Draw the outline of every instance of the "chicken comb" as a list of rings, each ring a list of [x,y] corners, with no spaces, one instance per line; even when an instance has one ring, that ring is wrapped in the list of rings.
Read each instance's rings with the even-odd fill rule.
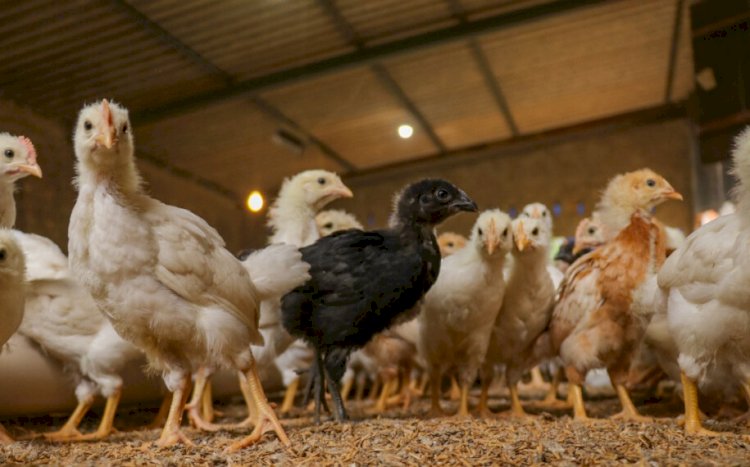
[[[107,99],[103,99],[102,102],[102,113],[105,120],[108,124],[111,127],[113,123],[112,119],[112,115],[110,109],[109,103]]]
[[[18,139],[23,146],[27,149],[28,153],[28,163],[36,163],[37,155],[35,148],[31,140],[24,136],[19,136]]]

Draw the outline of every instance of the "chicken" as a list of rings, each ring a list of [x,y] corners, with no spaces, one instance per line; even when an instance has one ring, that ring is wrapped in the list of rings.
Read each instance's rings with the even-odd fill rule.
[[[442,257],[446,257],[454,253],[464,247],[467,242],[467,238],[460,234],[452,232],[444,232],[437,237],[437,239],[440,251]]]
[[[35,149],[31,141],[23,136],[14,136],[7,133],[0,133],[0,179],[0,228],[11,228],[15,225],[16,215],[16,206],[14,198],[15,182],[24,177],[30,175],[41,177],[43,173],[36,160],[37,156]]]
[[[458,211],[476,211],[476,204],[462,191],[445,180],[426,179],[407,186],[396,198],[389,228],[375,231],[347,230],[319,239],[316,243],[302,249],[304,261],[310,264],[311,280],[282,298],[282,315],[284,327],[294,336],[302,338],[314,348],[316,356],[311,376],[315,378],[315,420],[319,420],[320,406],[323,399],[324,383],[328,384],[335,406],[335,416],[339,421],[347,418],[338,386],[349,354],[368,343],[372,337],[398,321],[413,317],[412,309],[437,279],[440,268],[440,257],[433,227]]]
[[[6,229],[0,229],[0,309],[3,315],[0,321],[0,350],[19,327],[23,319],[24,313],[25,289],[25,261],[23,253],[12,233]],[[0,424],[0,445],[12,443],[12,440]]]
[[[557,253],[555,260],[558,268],[563,272],[580,257],[588,253],[605,242],[602,224],[598,220],[596,214],[581,220],[576,229],[574,239],[564,244]],[[560,266],[561,262],[565,266]]]
[[[263,344],[258,327],[258,293],[246,269],[225,247],[220,235],[202,219],[188,211],[161,203],[145,194],[135,163],[133,138],[127,109],[106,99],[84,107],[79,114],[74,136],[78,195],[69,224],[69,259],[73,273],[88,290],[109,319],[117,333],[144,351],[151,367],[160,373],[173,396],[167,420],[157,444],[163,446],[190,442],[180,429],[191,374],[202,368],[227,367],[242,371],[258,414],[258,422],[249,436],[231,446],[231,451],[255,442],[267,431],[273,430],[286,446],[290,442],[267,401],[260,383],[249,344]]]
[[[668,199],[682,200],[681,195],[662,177],[647,169],[616,176],[609,184],[603,195],[603,203],[620,215],[630,214],[630,223],[607,244],[580,258],[567,270],[549,328],[549,335],[540,337],[551,339],[552,348],[559,353],[565,365],[574,406],[574,415],[577,420],[587,419],[582,397],[581,386],[588,370],[607,367],[610,378],[616,389],[623,409],[616,417],[634,420],[642,420],[631,400],[625,386],[632,357],[643,335],[643,326],[639,316],[634,312],[649,276],[655,274],[665,259],[665,241],[662,229],[651,218],[650,210]]]
[[[667,260],[658,275],[658,284],[666,298],[668,328],[676,346],[685,402],[685,431],[690,434],[711,435],[715,433],[704,428],[699,417],[697,385],[704,386],[716,381],[731,382],[735,380],[750,393],[750,368],[747,363],[750,352],[750,299],[747,286],[749,270],[747,264],[750,259],[748,220],[750,204],[750,128],[745,130],[737,137],[732,155],[735,173],[739,180],[737,212],[719,218],[701,227],[690,235],[684,245],[676,250]]]
[[[362,224],[351,214],[342,210],[327,210],[319,212],[315,219],[320,237],[321,236],[326,236],[338,231],[354,228],[362,230],[363,228]]]
[[[518,395],[518,384],[524,372],[536,364],[538,355],[534,353],[535,341],[546,328],[550,320],[555,294],[555,287],[546,267],[551,234],[548,225],[543,218],[531,218],[519,217],[513,223],[514,247],[512,253],[514,261],[507,284],[502,306],[494,322],[483,370],[482,385],[482,396],[480,400],[480,411],[485,413],[489,412],[487,405],[487,393],[491,379],[493,367],[498,364],[505,365],[505,376],[511,397],[511,413],[516,416],[526,416]]]
[[[553,232],[553,222],[552,215],[548,208],[542,203],[536,202],[525,205],[518,217],[536,218],[541,219],[550,233]]]
[[[434,416],[442,413],[439,399],[442,373],[446,368],[457,367],[461,392],[458,416],[469,416],[468,392],[484,362],[493,325],[503,302],[505,283],[503,275],[505,257],[512,247],[511,219],[508,215],[495,209],[482,212],[475,223],[468,243],[464,248],[444,259],[441,265],[441,273],[433,288],[426,295],[419,318],[420,322],[419,352],[426,362],[431,383],[431,409]]]

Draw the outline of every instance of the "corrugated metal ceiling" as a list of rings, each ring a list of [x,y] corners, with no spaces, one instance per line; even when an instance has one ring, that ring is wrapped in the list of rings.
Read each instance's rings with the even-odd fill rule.
[[[283,177],[313,167],[358,171],[499,141],[685,99],[693,85],[687,2],[623,0],[583,6],[571,1],[531,0],[252,0],[29,0],[22,2],[4,2],[0,14],[0,95],[70,124],[83,102],[109,96],[127,105],[134,116],[156,115],[135,128],[140,150],[241,194],[254,187],[276,187]],[[272,142],[272,136],[279,127],[291,132],[306,146],[301,157]],[[677,4],[685,6],[674,62],[670,56]],[[417,131],[409,141],[398,138],[395,128],[402,123],[411,123]],[[670,66],[674,73],[670,96],[665,95]],[[404,43],[404,50],[387,47]]]

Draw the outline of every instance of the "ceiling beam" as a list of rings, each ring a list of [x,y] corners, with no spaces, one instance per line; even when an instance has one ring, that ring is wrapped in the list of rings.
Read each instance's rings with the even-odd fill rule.
[[[256,93],[300,80],[377,62],[387,58],[439,44],[461,40],[524,23],[605,3],[607,0],[559,0],[451,26],[438,30],[423,33],[386,43],[364,48],[353,52],[257,77],[242,81],[218,90],[206,92],[177,101],[137,112],[133,116],[134,122],[147,123],[162,119],[216,102],[247,94]]]
[[[226,86],[231,86],[234,82],[232,75],[209,60],[189,46],[134,7],[123,0],[110,0],[111,4],[133,19],[140,25],[158,37],[194,63],[212,75],[221,79]],[[318,139],[269,103],[258,98],[254,98],[253,103],[264,113],[279,122],[292,128],[318,147],[324,155],[335,162],[348,172],[355,171],[356,167],[323,142]]]
[[[484,79],[486,85],[491,93],[498,108],[504,118],[513,137],[518,137],[520,133],[505,96],[497,79],[492,70],[491,66],[478,41],[474,38],[469,40],[469,46],[475,62]]]
[[[676,8],[670,45],[668,68],[665,89],[665,104],[667,104],[671,101],[673,90],[676,65],[679,46],[682,21],[684,10],[684,0],[676,0]]]
[[[439,152],[443,154],[447,150],[445,145],[434,129],[432,125],[416,105],[382,63],[374,62],[370,67],[372,72],[386,89],[413,118],[422,128]],[[318,3],[327,15],[328,15],[343,38],[349,44],[354,45],[357,50],[364,50],[364,42],[340,11],[335,5],[332,0],[318,0]]]

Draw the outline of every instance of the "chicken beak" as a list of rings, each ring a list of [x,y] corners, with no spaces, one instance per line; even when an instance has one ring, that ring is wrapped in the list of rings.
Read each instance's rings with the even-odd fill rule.
[[[342,183],[341,185],[335,186],[331,189],[330,194],[338,198],[353,198],[353,193],[347,186]]]
[[[662,198],[667,199],[681,201],[683,200],[683,196],[673,188],[670,186],[662,192]]]
[[[572,254],[575,256],[577,255],[586,248],[585,244],[580,243],[582,242],[579,242],[575,243],[572,250]]]
[[[29,164],[21,164],[16,167],[21,171],[38,178],[42,178],[42,171],[40,167],[37,163],[33,163]]]
[[[523,252],[527,248],[529,244],[529,240],[523,228],[523,221],[519,221],[517,225],[517,230],[514,234],[514,241],[517,248],[519,252]]]
[[[101,128],[95,139],[96,142],[108,149],[111,149],[117,141],[116,137],[116,133],[112,118],[111,110],[107,99],[103,99],[101,112],[104,122],[103,128]]]
[[[477,212],[478,210],[477,204],[463,191],[459,190],[461,195],[450,204],[453,208],[459,211]]]
[[[493,254],[498,245],[498,238],[496,225],[494,219],[491,219],[489,224],[487,230],[485,241],[486,249],[488,254],[491,255]]]

